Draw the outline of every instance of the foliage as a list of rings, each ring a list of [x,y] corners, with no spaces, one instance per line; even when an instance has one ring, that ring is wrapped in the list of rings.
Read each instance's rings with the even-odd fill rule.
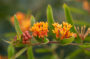
[[[64,8],[65,16],[67,21],[65,24],[63,21],[63,27],[62,24],[59,24],[55,23],[53,15],[52,7],[49,5],[48,4],[47,11],[47,22],[35,22],[35,20],[34,16],[31,15],[30,21],[30,25],[31,25],[28,30],[24,32],[25,31],[22,31],[19,25],[20,23],[19,24],[16,14],[14,17],[14,24],[17,34],[15,38],[13,38],[15,39],[10,41],[10,45],[8,47],[8,58],[11,59],[13,58],[14,59],[18,58],[21,54],[22,55],[27,49],[27,58],[30,59],[35,59],[34,55],[33,54],[33,48],[32,48],[33,46],[42,45],[47,45],[48,48],[49,49],[44,49],[46,48],[42,49],[36,50],[36,52],[43,53],[47,52],[52,53],[52,57],[50,54],[49,58],[50,56],[50,59],[58,59],[58,57],[55,51],[55,50],[57,47],[57,45],[53,45],[53,44],[57,44],[62,46],[73,45],[77,46],[81,48],[82,48],[86,51],[89,51],[84,49],[87,49],[90,48],[90,44],[88,43],[86,43],[82,42],[86,39],[84,37],[84,40],[80,40],[82,39],[80,35],[76,30],[74,26],[75,26],[73,22],[73,19],[71,15],[69,5],[68,7],[65,3],[63,6]],[[82,51],[80,50],[76,50],[75,52],[71,54],[67,57],[65,58],[67,59],[71,59],[75,57],[75,55],[76,55]],[[15,53],[15,49],[13,49],[18,47],[16,46],[23,47],[19,52]],[[34,42],[31,42],[35,40],[37,40],[37,42],[33,43]],[[47,37],[52,37],[52,40],[51,40]],[[49,45],[46,44],[51,44],[51,46],[50,46],[51,48],[48,47]],[[53,27],[54,22],[55,24]],[[75,42],[74,40],[75,38]],[[74,42],[76,43],[73,43]]]

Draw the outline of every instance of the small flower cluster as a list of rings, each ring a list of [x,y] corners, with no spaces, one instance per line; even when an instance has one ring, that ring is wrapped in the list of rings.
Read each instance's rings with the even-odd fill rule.
[[[41,38],[44,38],[46,36],[47,38],[48,28],[48,23],[46,22],[47,23],[43,22],[36,22],[38,23],[33,24],[35,25],[29,30],[33,32],[32,35],[35,37],[39,36],[37,37]]]
[[[54,30],[52,30],[54,34],[55,33],[56,34],[56,38],[60,38],[62,40],[65,38],[70,38],[71,37],[73,33],[70,32],[71,26],[72,28],[71,24],[66,23],[68,22],[63,22],[63,24],[54,23],[53,26],[54,26]]]
[[[28,31],[25,31],[22,36],[22,43],[25,44],[29,44],[30,42],[29,38],[30,40],[32,38]]]

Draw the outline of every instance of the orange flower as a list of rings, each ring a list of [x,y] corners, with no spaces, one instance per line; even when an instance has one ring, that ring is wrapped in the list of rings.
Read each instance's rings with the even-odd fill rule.
[[[46,21],[46,23],[44,22],[36,22],[38,23],[33,24],[35,25],[29,30],[33,32],[33,36],[36,36],[34,37],[38,36],[40,38],[45,38],[43,37],[47,36],[48,29],[48,25]]]
[[[90,10],[90,7],[88,6],[90,6],[88,1],[86,0],[84,0],[83,3],[83,8],[88,11]]]
[[[16,15],[19,22],[20,24],[21,22],[25,17],[25,15],[23,13],[19,12],[17,12]],[[14,26],[14,17],[13,15],[10,19],[11,22]]]
[[[73,33],[70,32],[70,28],[72,27],[71,24],[66,23],[68,22],[63,22],[63,24],[54,23],[53,26],[54,26],[54,30],[52,30],[54,34],[55,33],[56,34],[56,38],[60,38],[62,41],[62,39],[71,37]]]
[[[30,16],[26,18],[26,15],[24,13],[18,12],[16,14],[17,19],[18,19],[21,30],[24,32],[28,30],[29,30],[30,24]],[[11,22],[14,26],[14,17],[13,15],[10,19]]]

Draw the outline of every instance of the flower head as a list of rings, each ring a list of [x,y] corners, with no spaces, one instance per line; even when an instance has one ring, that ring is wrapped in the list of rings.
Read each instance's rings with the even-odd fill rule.
[[[62,39],[71,37],[73,33],[70,32],[71,26],[72,28],[71,24],[66,23],[68,22],[63,22],[63,24],[54,23],[53,26],[54,26],[54,30],[52,30],[54,34],[55,33],[56,34],[56,38],[60,38],[62,41]]]
[[[38,23],[33,24],[35,25],[29,30],[33,32],[33,36],[36,36],[34,37],[38,36],[40,38],[45,38],[43,37],[47,36],[48,30],[48,25],[46,21],[46,23],[44,22],[36,22]]]
[[[30,24],[30,17],[29,15],[26,19],[26,15],[24,13],[18,12],[17,11],[16,16],[17,17],[21,30],[24,32],[28,30],[29,30]],[[14,26],[14,17],[13,15],[10,19],[11,22]]]

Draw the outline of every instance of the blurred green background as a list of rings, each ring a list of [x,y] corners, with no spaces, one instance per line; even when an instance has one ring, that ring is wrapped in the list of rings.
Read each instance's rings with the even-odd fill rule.
[[[65,17],[64,10],[62,6],[65,3],[69,6],[72,14],[74,23],[76,26],[80,26],[85,25],[88,27],[90,27],[90,1],[88,0],[0,0],[0,55],[7,56],[7,46],[9,45],[2,40],[6,40],[10,39],[8,38],[4,35],[8,35],[8,37],[11,36],[6,33],[10,33],[15,32],[15,30],[11,24],[10,21],[10,17],[14,15],[17,12],[21,12],[25,13],[25,14],[29,12],[33,15],[35,16],[36,20],[41,21],[46,21],[46,9],[49,3],[52,6],[53,10],[54,17],[55,21],[61,23],[63,21],[65,21]],[[46,46],[38,46],[34,47],[34,54],[36,58],[37,59],[51,59],[49,58],[54,59],[67,59],[69,58],[74,59],[78,58],[76,59],[90,59],[90,55],[85,54],[83,50],[76,46],[72,46],[68,45],[70,46],[63,46],[65,47],[61,46],[55,46],[55,50],[52,52],[51,52],[47,49],[44,51],[43,52],[43,47],[47,48],[48,47]],[[25,57],[25,55],[21,56],[20,55],[19,59],[24,59]],[[90,39],[90,34],[88,38],[88,39]],[[12,38],[13,36],[15,34],[12,34]],[[40,47],[41,49],[41,50],[39,49]],[[90,42],[90,40],[89,40],[88,41]],[[70,57],[71,56],[73,57]]]

